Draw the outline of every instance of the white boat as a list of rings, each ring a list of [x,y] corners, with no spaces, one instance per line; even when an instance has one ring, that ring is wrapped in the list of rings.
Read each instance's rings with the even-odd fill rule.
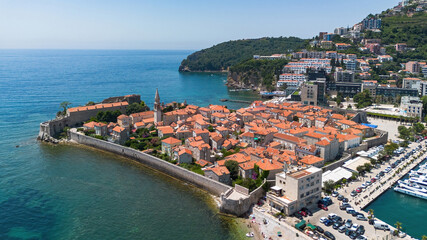
[[[399,179],[398,183],[398,187],[409,190],[421,193],[427,194],[427,189],[424,188],[415,183],[412,183],[407,180],[401,181]]]
[[[246,233],[246,236],[249,237],[254,237],[254,233],[252,232],[248,233]]]
[[[421,192],[411,190],[397,186],[397,187],[394,188],[394,191],[406,194],[412,196],[420,198],[425,199],[427,200],[427,194],[425,193],[419,193]]]
[[[421,176],[419,177],[413,177],[409,178],[409,181],[413,183],[415,183],[423,187],[427,187],[427,176]]]

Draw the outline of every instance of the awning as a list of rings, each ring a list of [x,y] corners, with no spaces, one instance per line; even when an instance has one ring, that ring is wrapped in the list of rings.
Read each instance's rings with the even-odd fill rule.
[[[300,222],[295,225],[295,228],[302,230],[305,228],[306,224],[305,225],[306,221],[305,220],[301,220]]]
[[[308,227],[312,230],[315,230],[316,228],[316,226],[315,226],[310,223],[308,223],[307,226]]]

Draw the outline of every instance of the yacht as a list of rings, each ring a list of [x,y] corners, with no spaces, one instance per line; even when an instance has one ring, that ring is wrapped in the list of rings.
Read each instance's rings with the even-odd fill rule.
[[[416,184],[409,182],[409,184],[404,183],[403,181],[399,181],[398,185],[394,188],[394,191],[406,194],[412,196],[420,198],[425,199],[427,200],[427,190],[421,187]]]
[[[427,187],[427,176],[420,176],[418,177],[410,177],[409,180],[411,183],[415,183],[421,186],[422,187]]]

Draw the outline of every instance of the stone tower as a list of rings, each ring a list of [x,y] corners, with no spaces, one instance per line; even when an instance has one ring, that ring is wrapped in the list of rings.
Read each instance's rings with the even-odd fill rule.
[[[159,92],[158,94],[158,89],[156,89],[154,105],[153,111],[154,109],[154,122],[157,126],[157,123],[162,121],[162,111],[160,101]]]

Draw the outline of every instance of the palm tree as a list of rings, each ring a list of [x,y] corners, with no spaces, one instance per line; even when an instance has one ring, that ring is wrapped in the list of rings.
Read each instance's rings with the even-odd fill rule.
[[[374,211],[373,209],[369,209],[369,213],[371,217],[373,217]]]
[[[397,221],[395,224],[396,228],[399,234],[401,227],[402,229],[401,225],[403,224]]]

